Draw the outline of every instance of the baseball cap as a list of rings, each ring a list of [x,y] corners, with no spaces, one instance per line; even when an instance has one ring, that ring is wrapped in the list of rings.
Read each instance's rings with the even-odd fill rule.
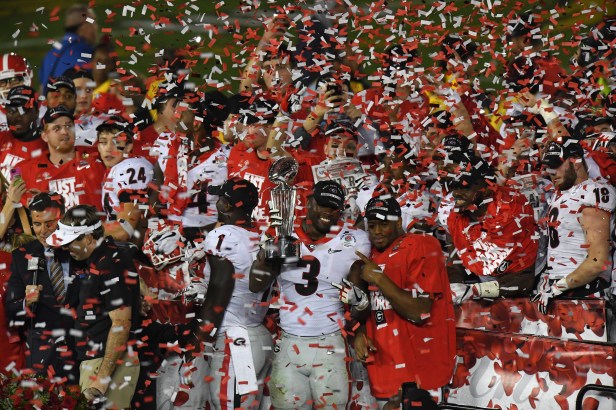
[[[36,103],[36,93],[34,88],[22,85],[11,88],[7,96],[7,101],[6,106],[11,107],[21,107],[32,108]]]
[[[447,153],[451,153],[456,151],[466,153],[470,150],[471,146],[471,142],[468,138],[454,134],[450,134],[445,137],[442,142],[443,147]]]
[[[58,106],[53,108],[48,109],[45,113],[41,121],[41,126],[44,126],[49,123],[52,122],[61,117],[68,117],[74,120],[73,114],[63,105]]]
[[[61,87],[67,88],[74,93],[76,92],[75,86],[71,78],[65,76],[61,76],[56,78],[49,78],[46,88],[47,92],[54,91],[58,91]]]
[[[459,165],[456,174],[451,178],[447,178],[446,184],[448,190],[469,188],[473,185],[479,182],[486,181],[493,178],[490,167],[485,161],[478,157],[466,154],[460,151],[454,151],[448,155],[448,160],[454,164]]]
[[[96,132],[107,131],[111,131],[116,130],[116,133],[125,133],[131,140],[134,139],[134,127],[132,123],[122,117],[118,116],[111,116],[102,123],[96,127]]]
[[[340,184],[331,180],[327,180],[325,181],[320,181],[314,186],[312,194],[318,205],[328,207],[334,209],[342,209],[345,201],[345,194],[344,190]]]
[[[246,109],[240,109],[240,116],[238,122],[245,125],[260,124],[273,124],[280,108],[276,102],[272,100],[262,98],[258,98]]]
[[[377,219],[380,220],[398,220],[401,216],[401,209],[399,204],[395,198],[389,196],[387,197],[374,197],[367,203],[364,215],[366,219],[371,220]]]
[[[74,226],[65,224],[61,222],[58,222],[58,227],[46,240],[47,244],[53,247],[58,247],[67,245],[75,240],[82,235],[94,233],[94,231],[102,226],[101,220],[93,225],[78,225]]]
[[[560,143],[553,141],[548,144],[543,155],[541,162],[547,167],[553,169],[560,167],[568,158],[584,158],[584,150],[577,140],[569,139]]]
[[[212,186],[208,191],[209,193],[223,197],[234,207],[242,209],[248,213],[251,213],[254,208],[258,205],[259,197],[258,191],[254,184],[244,179],[237,178],[233,178],[226,181],[222,186],[216,187]]]

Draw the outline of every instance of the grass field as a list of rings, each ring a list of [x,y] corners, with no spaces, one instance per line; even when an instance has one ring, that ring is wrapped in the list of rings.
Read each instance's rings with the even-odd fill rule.
[[[128,2],[119,0],[91,0],[89,4],[95,9],[99,25],[105,34],[113,38],[122,68],[143,74],[154,64],[154,54],[165,48],[184,48],[188,43],[194,46],[195,71],[201,76],[230,80],[238,76],[242,64],[240,58],[232,61],[233,54],[238,54],[245,45],[256,42],[257,36],[251,31],[260,26],[260,17],[263,12],[271,12],[274,6],[290,3],[281,1],[261,0],[258,9],[240,11],[240,0],[161,1],[157,0]],[[480,32],[487,20],[501,26],[505,16],[514,9],[536,7],[545,10],[558,10],[553,21],[546,21],[546,30],[553,37],[561,32],[560,42],[571,43],[572,29],[582,32],[605,16],[616,14],[616,3],[611,0],[558,0],[528,1],[525,5],[516,0],[449,0],[457,10],[450,13],[444,28],[430,31],[424,48],[428,52],[434,49],[436,39],[446,32]],[[52,41],[63,36],[62,22],[65,9],[75,2],[68,0],[40,1],[0,0],[0,52],[16,51],[26,57],[36,70]],[[391,42],[391,31],[379,27],[378,16],[383,14],[375,13],[373,19],[366,18],[350,32],[349,38],[360,37],[360,46],[365,54],[369,54],[371,47],[379,51]],[[428,7],[436,3],[430,0],[420,1],[388,1],[388,7],[396,14],[405,5]],[[359,5],[367,16],[379,8],[369,1],[345,0],[348,4]],[[416,20],[400,24],[413,27],[409,32],[423,37],[421,25],[415,26]],[[438,25],[440,12],[436,11],[430,15],[420,18]],[[298,0],[292,4],[308,7],[313,1]],[[457,17],[462,22],[461,29],[452,27]],[[396,21],[402,22],[402,16],[395,16]],[[365,28],[372,25],[374,34]],[[259,0],[250,0],[243,3],[254,3]],[[569,52],[561,57],[568,59]],[[367,64],[367,71],[374,69]]]

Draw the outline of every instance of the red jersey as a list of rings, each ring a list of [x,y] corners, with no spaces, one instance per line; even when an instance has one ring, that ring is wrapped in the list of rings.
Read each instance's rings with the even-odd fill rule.
[[[455,336],[455,319],[448,277],[440,244],[436,238],[427,235],[407,234],[397,239],[383,252],[372,249],[372,260],[381,267],[383,273],[399,287],[411,293],[415,297],[422,295],[428,297],[433,301],[429,316],[423,324],[417,325],[399,315],[389,302],[379,290],[370,292],[372,312],[366,324],[367,335],[373,342],[376,349],[374,360],[367,363],[367,367],[372,393],[377,399],[387,399],[397,394],[399,387],[405,382],[416,382],[421,389],[434,389],[447,385],[453,374],[456,353]]]
[[[599,168],[601,176],[608,180],[612,185],[616,184],[616,161],[607,152],[597,151],[592,151],[587,153],[587,157],[588,157],[595,161]]]
[[[11,181],[10,170],[14,168],[19,162],[32,158],[38,158],[44,155],[47,151],[47,144],[39,137],[30,141],[22,141],[14,137],[11,131],[0,132],[0,170],[7,180]]]
[[[98,210],[102,210],[102,185],[106,170],[104,165],[99,161],[95,161],[78,151],[73,160],[57,166],[50,162],[49,155],[45,155],[24,161],[19,164],[22,176],[28,190],[38,190],[44,192],[55,192],[60,194],[64,197],[66,209],[79,205],[94,205]],[[26,205],[32,195],[27,194],[22,197],[22,204]]]
[[[520,272],[535,265],[538,247],[538,237],[533,208],[523,194],[506,187],[498,186],[493,188],[494,194],[485,214],[478,222],[471,221],[469,217],[453,209],[448,219],[448,227],[454,245],[465,268],[477,275],[484,276],[497,276],[502,274]]]
[[[152,160],[150,153],[150,149],[152,148],[159,136],[159,134],[154,127],[153,124],[141,131],[135,135],[135,139],[133,143],[132,155],[139,157],[144,157],[154,163],[156,162],[156,159]]]
[[[239,143],[232,148],[230,154],[227,165],[229,178],[236,177],[242,178],[251,182],[257,187],[260,197],[255,218],[260,219],[264,218],[269,212],[267,208],[267,204],[270,198],[270,190],[276,186],[268,178],[269,167],[272,163],[271,158],[262,159],[257,156],[255,148],[248,148],[244,143]],[[299,170],[294,183],[304,185],[313,183],[312,169],[312,165],[319,163],[322,157],[302,150],[289,150],[294,159],[298,162]]]

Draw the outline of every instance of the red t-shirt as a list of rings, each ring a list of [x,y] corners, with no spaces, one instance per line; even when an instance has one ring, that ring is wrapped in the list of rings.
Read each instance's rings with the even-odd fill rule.
[[[98,210],[102,210],[102,185],[106,170],[102,162],[95,161],[78,151],[74,159],[58,166],[51,163],[48,155],[27,160],[20,163],[18,168],[21,170],[22,176],[28,190],[38,190],[44,192],[56,192],[64,197],[66,209],[79,205],[94,205]],[[27,201],[33,196],[27,193],[22,198],[22,204],[27,206]]]
[[[377,399],[387,399],[396,394],[403,382],[416,382],[421,389],[435,389],[446,385],[452,376],[455,362],[455,323],[449,283],[440,244],[434,237],[426,235],[408,234],[399,238],[384,251],[380,252],[373,248],[371,259],[383,269],[383,273],[399,287],[413,294],[413,296],[428,295],[433,300],[429,316],[423,324],[417,325],[399,315],[379,290],[370,292],[372,312],[366,324],[367,335],[373,342],[376,349],[374,360],[367,363],[367,367],[372,393]]]
[[[10,170],[14,168],[19,162],[33,158],[39,158],[44,155],[46,155],[47,149],[47,145],[40,137],[30,141],[24,142],[14,137],[11,131],[0,132],[0,169],[3,175],[10,181]]]
[[[538,246],[538,238],[533,209],[524,195],[512,189],[500,186],[493,187],[494,194],[485,214],[479,221],[475,222],[463,214],[452,210],[448,220],[448,226],[453,243],[465,268],[477,275],[484,276],[497,276],[502,274],[520,272],[535,265]]]
[[[155,143],[159,136],[159,133],[155,129],[153,124],[140,131],[136,136],[133,144],[132,155],[138,157],[144,157],[154,163],[157,161],[154,159],[150,156],[150,150]]]

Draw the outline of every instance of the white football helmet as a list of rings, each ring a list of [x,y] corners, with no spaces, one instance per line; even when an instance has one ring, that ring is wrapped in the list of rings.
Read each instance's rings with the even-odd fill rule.
[[[0,98],[5,99],[11,88],[20,85],[32,86],[33,71],[27,60],[21,56],[14,53],[6,53],[1,55],[0,62]]]

